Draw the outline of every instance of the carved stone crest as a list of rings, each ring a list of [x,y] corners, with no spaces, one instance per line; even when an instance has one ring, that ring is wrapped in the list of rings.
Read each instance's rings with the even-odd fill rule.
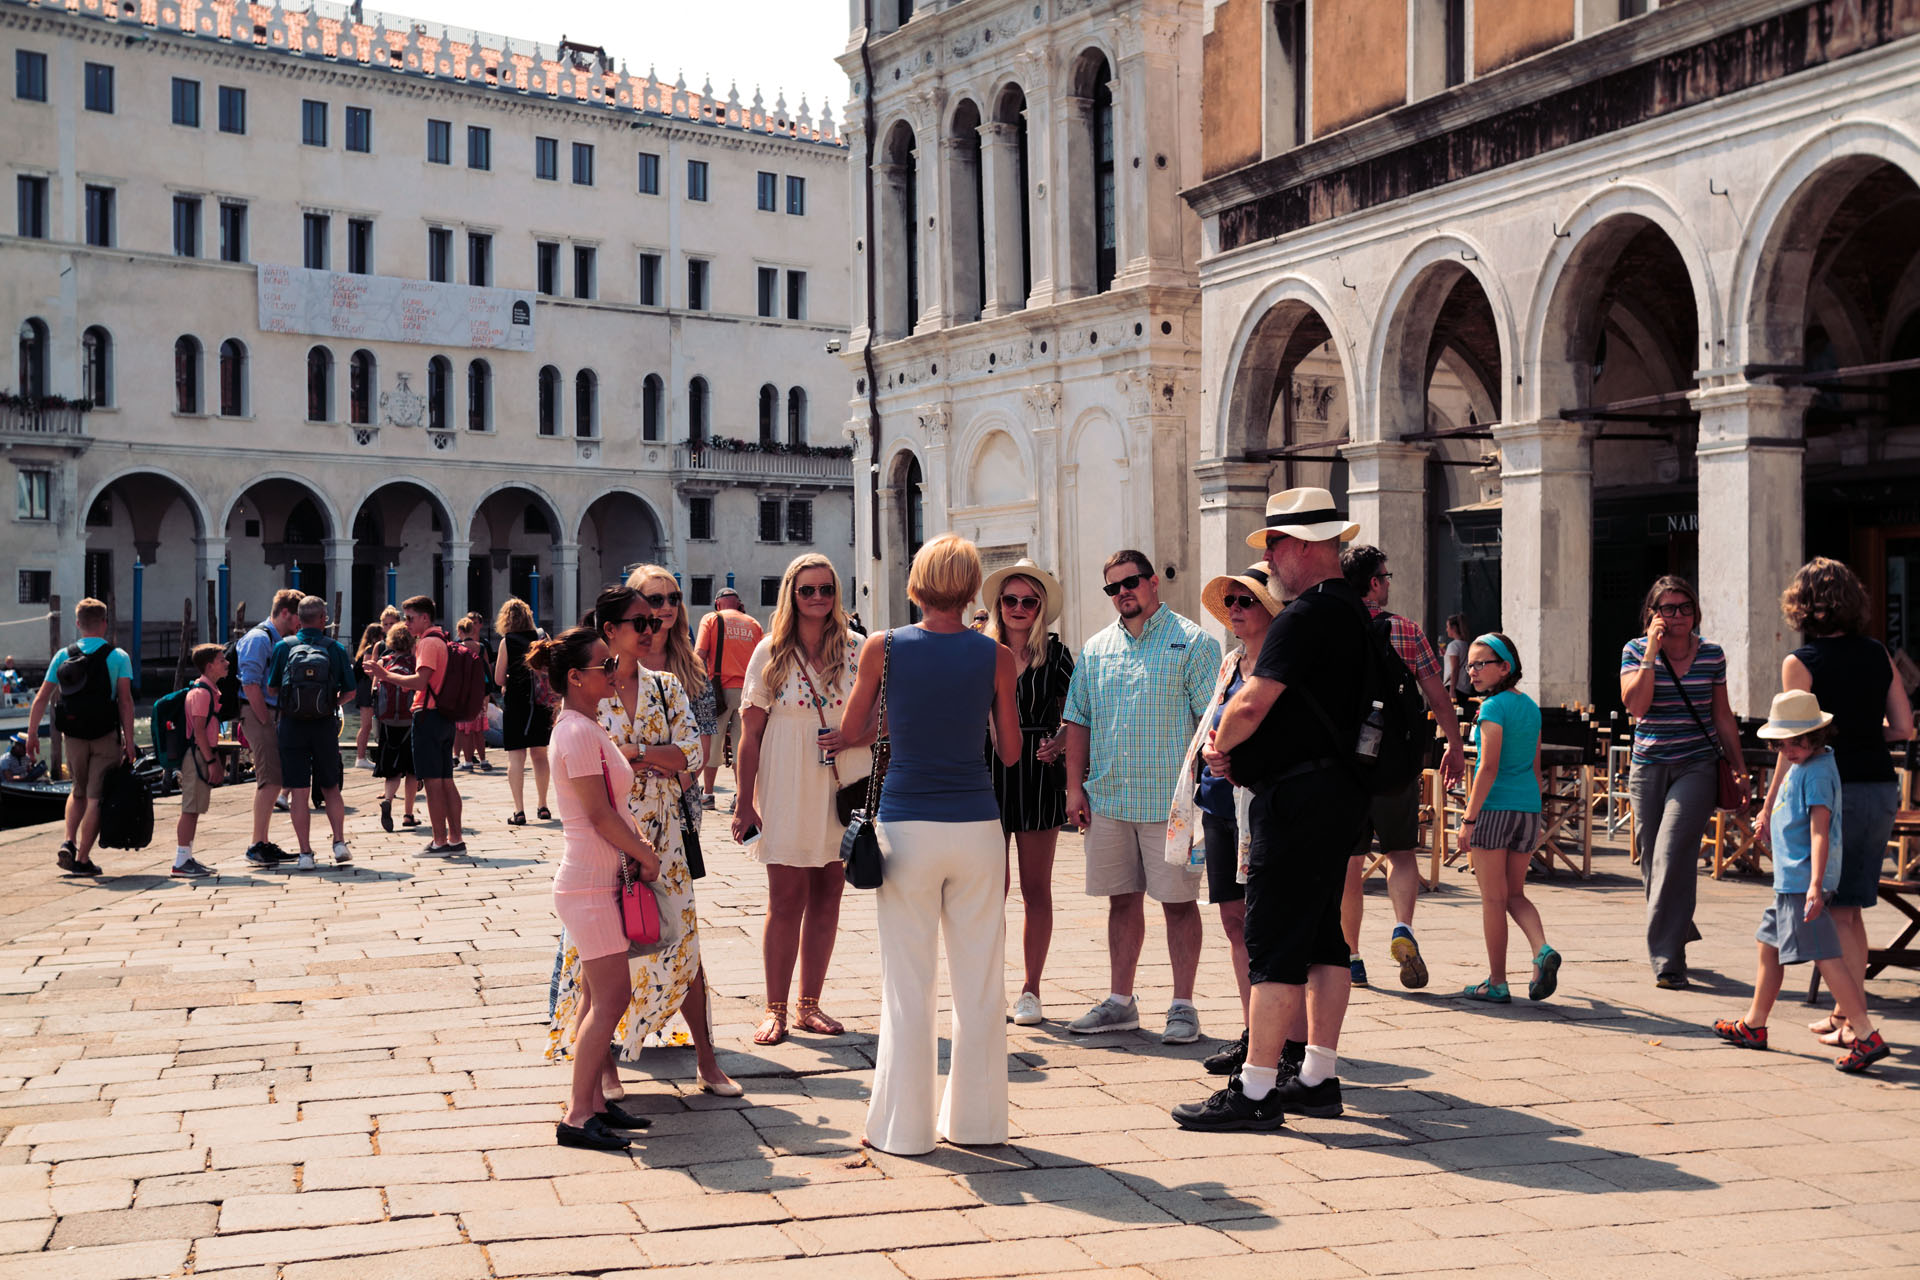
[[[416,427],[422,424],[426,406],[424,399],[410,388],[410,375],[404,371],[395,374],[396,385],[392,391],[382,392],[379,398],[379,403],[388,424],[403,427]]]

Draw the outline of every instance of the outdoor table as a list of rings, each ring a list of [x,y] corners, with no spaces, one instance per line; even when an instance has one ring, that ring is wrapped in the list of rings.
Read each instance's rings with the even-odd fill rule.
[[[1884,878],[1878,884],[1878,898],[1904,916],[1907,923],[1888,946],[1869,949],[1865,977],[1870,980],[1888,968],[1920,969],[1920,948],[1910,945],[1920,933],[1920,880]],[[1817,966],[1812,975],[1806,1002],[1811,1005],[1817,1001],[1821,983]],[[1920,825],[1920,811],[1908,811],[1907,815],[1915,825]]]

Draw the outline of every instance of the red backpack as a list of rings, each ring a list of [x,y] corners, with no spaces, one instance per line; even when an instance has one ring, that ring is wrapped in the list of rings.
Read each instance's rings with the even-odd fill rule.
[[[446,643],[448,659],[438,692],[431,694],[431,705],[449,719],[457,722],[475,719],[485,704],[486,688],[485,661],[477,645],[449,640],[443,630],[436,628],[429,633]]]
[[[411,705],[414,691],[382,680],[377,686],[376,715],[380,723],[399,726],[408,724],[411,718]],[[413,674],[414,664],[411,654],[394,654],[381,659],[380,664],[390,671],[402,675]]]

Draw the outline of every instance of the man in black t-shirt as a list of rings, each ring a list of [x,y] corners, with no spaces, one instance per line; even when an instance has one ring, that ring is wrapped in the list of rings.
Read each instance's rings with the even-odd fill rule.
[[[1204,1102],[1174,1107],[1175,1122],[1190,1129],[1271,1131],[1282,1127],[1286,1112],[1326,1118],[1342,1114],[1336,1048],[1352,985],[1340,915],[1347,863],[1368,814],[1368,799],[1353,758],[1362,723],[1367,639],[1366,606],[1343,576],[1338,547],[1359,532],[1324,489],[1300,487],[1269,499],[1265,527],[1249,537],[1249,545],[1264,548],[1268,565],[1291,603],[1270,625],[1252,676],[1227,707],[1205,756],[1210,767],[1253,790],[1245,926],[1252,994],[1248,1052],[1240,1074]],[[1305,1043],[1294,1049],[1286,1034],[1305,1025]]]

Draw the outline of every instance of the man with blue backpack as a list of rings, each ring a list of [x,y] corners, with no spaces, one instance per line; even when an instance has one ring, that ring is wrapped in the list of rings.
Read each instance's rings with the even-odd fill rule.
[[[323,598],[308,595],[298,605],[299,631],[279,641],[272,652],[265,683],[275,691],[278,714],[277,738],[283,784],[291,790],[290,819],[299,848],[297,870],[314,870],[315,860],[310,841],[310,790],[317,785],[323,796],[332,835],[332,852],[335,865],[349,862],[352,856],[344,835],[343,766],[339,745],[339,709],[354,696],[356,683],[351,660],[345,648],[327,634],[328,610]]]
[[[131,658],[108,639],[109,613],[103,601],[89,597],[76,604],[75,617],[80,639],[54,655],[28,715],[26,752],[30,759],[37,753],[39,725],[50,701],[53,705],[54,728],[64,736],[65,762],[73,784],[66,811],[65,839],[58,850],[57,863],[64,874],[90,877],[103,874],[89,856],[100,829],[101,801],[108,772],[123,758],[131,765],[139,759],[134,733]]]

